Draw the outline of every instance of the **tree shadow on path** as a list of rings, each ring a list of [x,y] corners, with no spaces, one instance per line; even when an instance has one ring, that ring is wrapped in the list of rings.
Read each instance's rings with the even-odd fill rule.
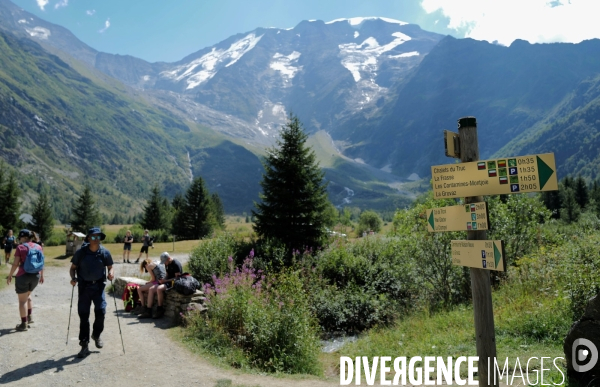
[[[42,373],[50,369],[55,368],[57,373],[63,371],[65,366],[67,366],[80,363],[83,359],[78,358],[76,354],[73,354],[56,360],[50,359],[30,364],[8,372],[0,376],[0,384],[5,384],[9,382],[13,382],[18,381],[24,378],[32,376],[36,374]]]

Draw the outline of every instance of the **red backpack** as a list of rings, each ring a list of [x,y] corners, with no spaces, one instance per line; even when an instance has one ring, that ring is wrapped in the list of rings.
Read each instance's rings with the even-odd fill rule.
[[[127,312],[131,311],[135,307],[139,300],[139,296],[137,290],[139,285],[135,283],[128,283],[125,288],[122,295],[122,299],[124,302],[125,309]]]

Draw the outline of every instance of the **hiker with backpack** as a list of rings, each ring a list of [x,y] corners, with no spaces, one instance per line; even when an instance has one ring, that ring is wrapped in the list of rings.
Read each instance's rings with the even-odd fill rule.
[[[95,318],[92,329],[91,339],[95,341],[96,348],[100,349],[104,345],[100,335],[104,329],[104,322],[107,305],[104,292],[106,279],[112,281],[114,277],[113,260],[109,251],[99,243],[106,237],[99,227],[95,227],[88,230],[86,238],[89,242],[76,251],[71,261],[70,273],[72,286],[78,285],[78,312],[80,319],[79,344],[82,348],[78,355],[79,359],[87,356],[90,352],[88,346],[90,338],[90,324],[89,320],[91,306],[93,302]]]
[[[142,237],[142,241],[143,245],[142,246],[138,257],[135,262],[135,263],[139,263],[139,261],[143,253],[147,254],[146,255],[146,259],[148,259],[148,249],[153,243],[153,239],[149,234],[149,230],[145,229],[147,230],[144,230],[144,234]]]
[[[7,284],[10,285],[13,275],[16,270],[15,287],[18,296],[19,310],[21,319],[21,323],[15,327],[17,331],[27,331],[29,327],[33,322],[32,313],[33,304],[31,294],[38,284],[42,284],[44,281],[43,269],[44,265],[44,256],[41,247],[35,243],[31,242],[32,233],[28,230],[23,228],[18,235],[18,239],[20,243],[17,247],[15,253],[15,257],[7,279]]]

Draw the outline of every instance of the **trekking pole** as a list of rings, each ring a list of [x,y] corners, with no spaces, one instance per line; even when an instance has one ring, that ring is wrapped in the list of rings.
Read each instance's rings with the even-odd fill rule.
[[[116,298],[114,292],[114,287],[112,279],[111,282],[111,286],[113,293],[113,297],[117,318],[121,340],[123,349],[123,353],[125,354],[125,350],[123,340],[123,338],[120,325],[119,315],[116,302]]]
[[[69,320],[68,324],[67,337],[66,342],[66,346],[68,346],[68,341],[70,326],[71,314],[72,310],[72,306],[74,291],[75,286],[72,286],[72,294],[70,306]]]

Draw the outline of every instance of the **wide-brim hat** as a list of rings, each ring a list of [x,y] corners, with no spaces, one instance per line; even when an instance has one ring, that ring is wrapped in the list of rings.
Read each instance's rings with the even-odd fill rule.
[[[100,236],[100,240],[104,240],[106,237],[107,236],[103,233],[102,233],[100,228],[98,227],[94,227],[89,229],[87,234],[86,237],[88,237],[94,234],[99,234]]]

